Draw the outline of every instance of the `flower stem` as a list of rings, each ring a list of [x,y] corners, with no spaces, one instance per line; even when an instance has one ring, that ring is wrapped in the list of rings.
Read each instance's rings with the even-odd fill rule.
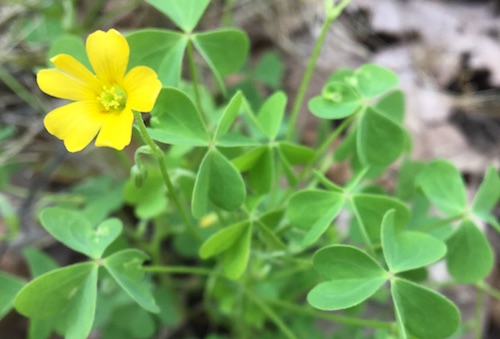
[[[199,88],[199,84],[194,57],[192,42],[190,39],[187,44],[187,54],[192,83],[195,97],[196,104],[201,120],[206,128],[205,114],[201,102],[201,98]]]
[[[312,76],[325,39],[329,28],[332,23],[342,12],[345,7],[349,4],[351,0],[344,0],[328,10],[326,19],[323,24],[321,31],[315,44],[306,69],[292,108],[286,136],[286,140],[291,140],[295,129],[296,129],[296,124],[301,107]]]
[[[474,321],[474,338],[477,339],[481,339],[482,337],[482,321],[483,309],[485,297],[485,292],[482,288],[477,288],[476,291],[476,303]]]
[[[194,238],[201,241],[201,237],[198,233],[196,228],[189,216],[183,204],[181,203],[170,178],[164,159],[164,153],[160,148],[153,140],[148,133],[140,112],[134,110],[134,116],[138,126],[140,134],[143,140],[151,149],[152,153],[156,159],[159,166],[162,178],[168,190],[169,195],[179,212],[183,221]]]
[[[483,281],[481,281],[475,285],[477,286],[477,287],[485,292],[489,295],[495,298],[495,299],[500,300],[500,290],[494,288],[490,286]]]

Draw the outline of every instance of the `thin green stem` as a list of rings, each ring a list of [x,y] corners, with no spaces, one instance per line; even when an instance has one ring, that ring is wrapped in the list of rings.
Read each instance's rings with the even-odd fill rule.
[[[327,8],[327,17],[323,25],[320,33],[314,47],[305,72],[293,105],[287,132],[286,137],[287,140],[291,140],[295,129],[296,129],[296,124],[304,99],[307,90],[315,68],[322,47],[330,26],[335,19],[341,14],[344,9],[352,0],[344,0],[337,4],[333,1],[330,8]]]
[[[134,116],[138,126],[140,134],[144,142],[151,148],[152,152],[158,163],[163,180],[168,190],[168,194],[174,203],[190,233],[198,240],[202,240],[196,228],[188,214],[183,204],[181,203],[170,178],[164,159],[164,153],[153,140],[148,133],[140,112],[134,111]]]
[[[196,104],[201,120],[206,128],[205,114],[202,106],[199,85],[198,77],[195,64],[193,48],[191,39],[187,44],[187,54],[192,83],[195,97]]]
[[[477,287],[485,292],[489,295],[493,297],[498,300],[500,300],[500,290],[494,288],[490,286],[483,281],[480,282],[476,284],[476,288]]]
[[[335,17],[329,17],[324,22],[320,33],[316,41],[305,72],[293,105],[291,113],[287,132],[286,137],[287,140],[291,140],[296,127],[296,124],[300,110],[302,106],[306,92],[309,86],[310,81],[314,72],[315,67],[323,45],[325,39],[331,24],[334,21]]]
[[[260,308],[263,313],[267,315],[267,316],[281,331],[286,338],[291,339],[298,339],[297,337],[291,330],[275,312],[263,301],[254,295],[249,291],[245,289],[245,293],[250,300],[259,308]]]
[[[355,204],[353,203],[351,198],[348,199],[351,203],[354,214],[356,217],[358,221],[360,231],[364,242],[368,252],[372,255],[375,255],[375,251],[366,227],[363,222],[363,218],[361,218],[361,215],[358,210]]]
[[[383,329],[390,329],[394,326],[392,322],[387,322],[371,320],[367,320],[356,318],[336,315],[331,313],[327,313],[315,310],[309,307],[299,306],[288,302],[276,300],[271,300],[267,301],[274,305],[292,312],[310,316],[314,318],[319,318],[334,322],[339,323],[355,326],[374,328]]]
[[[178,274],[183,274],[204,275],[209,275],[213,273],[212,270],[204,268],[197,267],[181,266],[146,266],[142,269],[147,272],[161,273]]]
[[[476,304],[475,308],[474,325],[474,338],[477,339],[481,339],[482,337],[482,318],[484,305],[485,295],[484,290],[480,288],[476,288]]]

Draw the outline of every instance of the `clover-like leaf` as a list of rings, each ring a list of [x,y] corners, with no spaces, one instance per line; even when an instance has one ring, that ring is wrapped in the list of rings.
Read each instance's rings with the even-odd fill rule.
[[[420,268],[435,262],[443,257],[446,253],[446,246],[444,242],[434,237],[423,233],[410,231],[398,231],[394,221],[395,210],[392,210],[386,213],[382,221],[381,238],[384,255],[388,266],[391,272],[396,273]]]
[[[487,170],[487,171],[481,184],[474,198],[472,205],[472,212],[478,216],[483,217],[489,215],[494,207],[498,201],[500,197],[500,178],[497,170],[491,165]]]
[[[194,45],[210,67],[220,87],[225,90],[222,78],[239,70],[246,60],[249,48],[249,40],[245,32],[235,29],[221,29],[215,31],[193,34],[191,38]]]
[[[243,222],[223,228],[204,242],[199,251],[200,257],[206,259],[214,256],[218,254],[223,253],[222,263],[224,268],[225,274],[231,279],[236,279],[241,276],[245,270],[249,259],[251,236],[251,228],[249,222]]]
[[[395,73],[388,69],[374,64],[365,64],[355,71],[353,76],[350,80],[350,84],[356,88],[365,98],[370,98],[375,97],[384,93],[398,85],[399,79]]]
[[[103,260],[104,266],[118,284],[120,286],[126,291],[128,295],[142,307],[147,310],[154,313],[158,313],[159,309],[150,290],[149,282],[145,278],[145,274],[142,268],[142,263],[150,258],[143,252],[133,249],[127,249],[115,253]]]
[[[352,204],[354,208],[354,213],[360,225],[364,230],[372,241],[379,241],[380,239],[381,224],[385,214],[392,209],[395,209],[394,222],[398,225],[406,225],[410,219],[410,213],[408,207],[400,201],[396,199],[380,195],[368,194],[356,194],[352,196]]]
[[[151,126],[154,127],[148,130],[152,138],[163,143],[197,146],[205,146],[209,144],[210,139],[206,131],[202,120],[200,114],[193,103],[186,94],[174,88],[163,88],[159,95],[155,106],[152,111]]]
[[[179,27],[186,32],[190,32],[195,28],[211,0],[181,0],[183,1],[175,0],[145,0],[150,4],[156,8],[168,17]]]
[[[231,211],[236,209],[243,204],[246,196],[246,192],[244,183],[240,173],[231,162],[216,149],[213,149],[208,151],[201,163],[196,180],[193,192],[192,209],[193,214],[196,218],[200,218],[207,214],[209,206],[209,201],[215,205],[225,210]]]
[[[172,31],[160,29],[141,29],[133,32],[126,37],[130,47],[130,54],[128,67],[131,68],[140,65],[147,66],[156,71],[159,79],[164,86],[178,86],[181,77],[182,63],[188,40],[185,35]]]
[[[417,186],[421,188],[426,198],[430,201],[443,213],[448,216],[454,216],[464,212],[467,207],[466,193],[464,183],[458,169],[450,162],[446,160],[436,160],[426,165],[417,176],[416,182]]]
[[[243,99],[243,95],[241,92],[237,92],[230,101],[223,113],[219,121],[214,135],[214,139],[217,140],[226,135],[237,116],[240,111],[240,109]]]
[[[41,212],[40,218],[43,226],[52,236],[73,250],[80,252],[94,259],[100,258],[106,249],[120,234],[122,230],[122,224],[120,220],[116,219],[108,219],[96,226],[92,226],[88,220],[79,212],[57,208],[47,208]]]
[[[276,92],[266,100],[260,109],[257,115],[257,120],[261,129],[266,135],[269,139],[274,140],[278,134],[280,129],[285,112],[286,105],[287,101],[287,97],[285,93],[281,92]]]
[[[308,246],[317,241],[322,234],[326,231],[340,211],[344,204],[345,200],[343,194],[337,192],[333,192],[318,190],[307,190],[296,193],[291,198],[287,209],[286,214],[292,225],[307,231],[302,243],[304,246]]]
[[[387,273],[374,259],[364,252],[352,246],[338,245],[333,245],[321,249],[314,255],[313,260],[315,270],[322,276],[328,280],[317,285],[308,293],[307,298],[308,302],[314,307],[323,310],[338,310],[343,309],[357,305],[371,296],[386,282],[388,277]]]
[[[484,233],[470,220],[464,220],[456,231],[451,236],[447,241],[448,248],[447,261],[447,266],[450,273],[457,282],[468,283],[475,283],[485,278],[492,270],[494,263],[494,258],[492,249]]]
[[[25,283],[22,279],[4,272],[0,271],[0,290],[2,291],[0,294],[0,319],[2,319],[9,311],[12,307],[17,294],[24,287]]]
[[[328,82],[323,89],[322,95],[311,99],[308,106],[310,111],[316,116],[325,119],[343,119],[355,113],[361,105],[361,98],[357,91],[345,84],[333,81],[335,82]]]
[[[402,337],[407,339],[407,333],[417,338],[436,339],[442,339],[447,338],[455,332],[459,325],[460,321],[460,314],[457,308],[453,303],[443,296],[425,287],[403,279],[395,278],[391,283],[391,292],[394,303],[399,327],[403,332]]]
[[[381,114],[369,106],[362,114],[358,123],[357,138],[357,147],[358,155],[362,163],[366,165],[374,165],[387,166],[396,160],[403,151],[405,142],[405,136],[402,127],[392,120]]]
[[[27,317],[35,319],[42,319],[57,316],[66,336],[70,338],[86,338],[91,330],[95,314],[97,291],[97,280],[98,266],[94,263],[88,262],[73,265],[58,269],[39,276],[24,287],[17,296],[14,303],[16,310]]]

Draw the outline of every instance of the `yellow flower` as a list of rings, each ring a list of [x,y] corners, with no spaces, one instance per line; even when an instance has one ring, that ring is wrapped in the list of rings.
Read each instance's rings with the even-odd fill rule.
[[[132,110],[147,112],[152,109],[162,86],[155,72],[150,68],[143,66],[134,67],[126,74],[129,56],[129,47],[127,41],[118,31],[112,29],[106,32],[97,31],[89,35],[86,41],[86,51],[95,75],[73,57],[66,54],[59,54],[51,59],[56,68],[41,70],[37,75],[37,83],[42,91],[52,96],[73,101],[48,113],[44,120],[44,124],[49,133],[64,141],[65,146],[69,152],[77,152],[84,148],[97,136],[95,145],[110,147],[120,150],[129,144],[131,140],[133,117]]]

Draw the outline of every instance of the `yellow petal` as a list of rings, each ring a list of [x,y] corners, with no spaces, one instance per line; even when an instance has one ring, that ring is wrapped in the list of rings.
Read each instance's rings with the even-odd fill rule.
[[[162,87],[161,83],[158,79],[157,75],[151,68],[143,66],[137,66],[130,70],[125,77],[123,82],[123,86],[127,96],[127,107],[137,111],[146,112],[152,111],[158,95]]]
[[[65,146],[69,152],[76,152],[81,150],[89,144],[96,135],[106,119],[107,114],[102,112],[102,107],[98,102],[86,101],[78,101],[58,108],[48,113],[44,120],[44,124],[49,133],[64,141]]]
[[[117,31],[111,28],[108,32],[101,31],[97,31],[89,35],[86,42],[86,50],[91,64],[97,76],[100,80],[109,84],[115,84],[122,85],[123,78],[127,67],[129,56],[129,47],[125,38]]]
[[[83,83],[90,87],[97,93],[102,90],[103,84],[98,80],[96,76],[92,73],[82,64],[78,60],[71,56],[67,54],[60,54],[50,59],[57,69],[79,80]]]
[[[38,85],[43,92],[47,94],[58,98],[77,101],[90,100],[95,100],[97,96],[94,90],[90,86],[67,74],[57,69],[44,69],[37,73],[37,81]]]
[[[105,121],[96,139],[96,146],[102,146],[114,148],[118,150],[122,150],[126,146],[131,143],[132,127],[134,117],[132,111],[126,107],[122,112],[109,112]]]

